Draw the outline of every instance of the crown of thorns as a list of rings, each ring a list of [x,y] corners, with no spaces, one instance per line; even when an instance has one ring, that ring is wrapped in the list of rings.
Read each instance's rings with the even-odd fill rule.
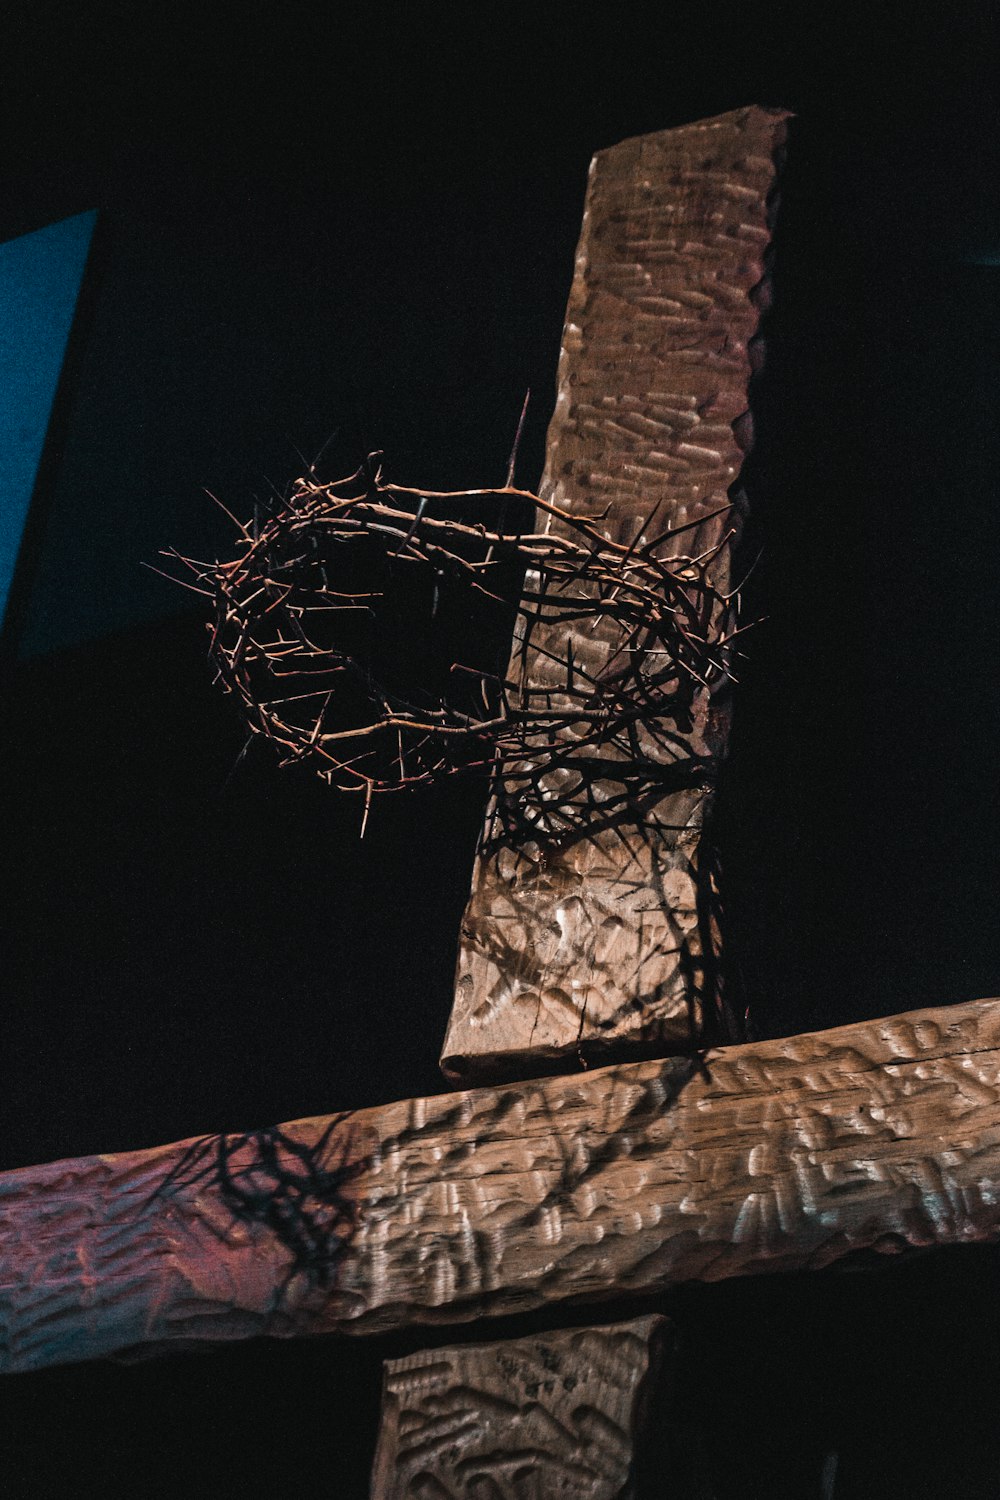
[[[699,689],[713,689],[728,678],[735,625],[733,598],[712,583],[712,564],[732,535],[723,525],[708,552],[685,554],[682,538],[703,522],[653,532],[651,518],[631,543],[613,541],[601,530],[602,517],[574,514],[510,484],[501,488],[438,493],[389,483],[371,462],[347,478],[327,485],[301,477],[276,512],[238,528],[238,554],[230,561],[203,564],[170,552],[197,575],[195,586],[214,601],[210,651],[223,687],[236,696],[251,731],[273,742],[284,764],[308,763],[331,785],[371,797],[481,767],[503,775],[513,765],[537,762],[569,738],[577,750],[636,743],[637,726],[676,717]],[[515,648],[507,670],[475,660],[485,612],[513,615]],[[598,670],[587,670],[574,653],[573,639],[602,620],[609,623],[614,644]],[[464,655],[428,677],[421,668],[445,639]],[[537,530],[519,531],[510,516],[531,505]]]

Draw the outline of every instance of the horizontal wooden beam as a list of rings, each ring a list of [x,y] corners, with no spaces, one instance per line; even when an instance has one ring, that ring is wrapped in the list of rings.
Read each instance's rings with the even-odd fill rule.
[[[709,1053],[703,1064],[681,1059],[638,1062],[586,1073],[415,1100],[235,1137],[213,1137],[152,1150],[66,1161],[0,1175],[0,1368],[22,1370],[147,1346],[252,1336],[378,1331],[512,1313],[555,1302],[649,1295],[682,1281],[822,1266],[852,1253],[1000,1239],[1000,1000],[919,1012]]]

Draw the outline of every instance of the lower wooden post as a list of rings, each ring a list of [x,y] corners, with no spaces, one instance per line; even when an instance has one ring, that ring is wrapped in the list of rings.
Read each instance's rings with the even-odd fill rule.
[[[635,1484],[636,1448],[665,1355],[671,1347],[669,1322],[661,1316],[648,1316],[615,1325],[564,1330],[528,1338],[425,1350],[384,1365],[382,1425],[372,1478],[371,1500],[588,1500],[641,1500]]]

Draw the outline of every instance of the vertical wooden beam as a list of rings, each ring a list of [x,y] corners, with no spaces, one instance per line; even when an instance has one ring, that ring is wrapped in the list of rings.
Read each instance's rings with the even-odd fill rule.
[[[382,1422],[372,1481],[371,1500],[537,1500],[557,1496],[567,1500],[640,1500],[635,1484],[636,1448],[669,1339],[667,1319],[653,1315],[613,1326],[577,1328],[527,1338],[426,1350],[384,1365]]]
[[[542,497],[571,512],[603,517],[602,530],[617,542],[649,541],[669,527],[697,525],[664,546],[663,553],[698,555],[718,547],[712,583],[727,592],[741,509],[737,478],[750,438],[748,396],[778,153],[785,135],[786,113],[749,108],[687,126],[624,142],[594,157],[559,367],[557,408],[550,428]],[[576,1055],[616,1056],[634,1046],[664,1050],[685,1045],[714,996],[715,945],[708,815],[730,721],[724,685],[696,694],[670,720],[641,726],[641,756],[658,771],[632,782],[625,809],[606,816],[629,770],[614,744],[601,748],[599,765],[573,763],[573,734],[565,732],[567,754],[541,784],[537,824],[549,818],[549,833],[483,842],[462,927],[455,1000],[441,1065],[455,1079],[503,1078],[575,1061]],[[518,642],[531,684],[558,692],[567,657],[595,678],[612,671],[622,637],[609,621],[590,619],[567,636],[565,625],[536,631],[530,643]]]

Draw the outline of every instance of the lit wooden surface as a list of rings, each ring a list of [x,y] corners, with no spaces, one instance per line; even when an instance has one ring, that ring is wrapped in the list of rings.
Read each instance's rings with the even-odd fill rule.
[[[508,1314],[556,1302],[647,1295],[683,1281],[821,1266],[854,1252],[988,1241],[1000,1237],[1000,1001],[989,1000],[721,1050],[707,1055],[707,1074],[685,1060],[636,1062],[587,1073],[401,1102],[343,1117],[298,1121],[269,1137],[285,1179],[316,1187],[300,1201],[313,1237],[296,1256],[287,1225],[277,1225],[262,1143],[236,1143],[226,1166],[231,1178],[264,1193],[258,1217],[236,1214],[216,1172],[192,1180],[190,1144],[61,1162],[0,1175],[0,1363],[9,1371],[92,1357],[136,1346],[252,1336],[374,1331]],[[330,1173],[345,1164],[348,1236],[339,1254],[329,1236],[324,1259],[323,1218],[338,1224]]]
[[[711,568],[712,583],[724,594],[732,587],[732,546],[740,530],[741,506],[725,512],[750,441],[748,385],[762,345],[754,341],[763,300],[772,190],[787,114],[748,107],[707,121],[629,140],[597,154],[593,162],[559,365],[557,406],[550,428],[541,496],[569,512],[594,516],[614,542],[646,544],[671,527],[698,525],[663,546],[663,555],[699,556],[723,544]],[[665,717],[638,725],[639,752],[655,771],[633,787],[627,810],[607,817],[630,746],[606,742],[584,760],[575,748],[581,728],[561,730],[558,762],[528,795],[511,782],[504,793],[535,826],[557,829],[536,838],[522,831],[480,851],[461,934],[455,1001],[441,1060],[447,1074],[464,1082],[520,1076],[582,1053],[601,1063],[637,1044],[665,1049],[683,1043],[715,995],[713,870],[705,828],[729,723],[725,680]],[[621,669],[622,628],[605,616],[567,625],[542,622],[524,651],[516,640],[510,675],[559,698],[569,657],[574,671],[602,681]],[[732,622],[717,616],[713,631]]]
[[[372,1500],[515,1500],[637,1500],[634,1484],[636,1448],[665,1349],[669,1324],[663,1317],[651,1316],[620,1324],[555,1331],[528,1338],[436,1348],[389,1362],[384,1367],[382,1417],[371,1490]]]

